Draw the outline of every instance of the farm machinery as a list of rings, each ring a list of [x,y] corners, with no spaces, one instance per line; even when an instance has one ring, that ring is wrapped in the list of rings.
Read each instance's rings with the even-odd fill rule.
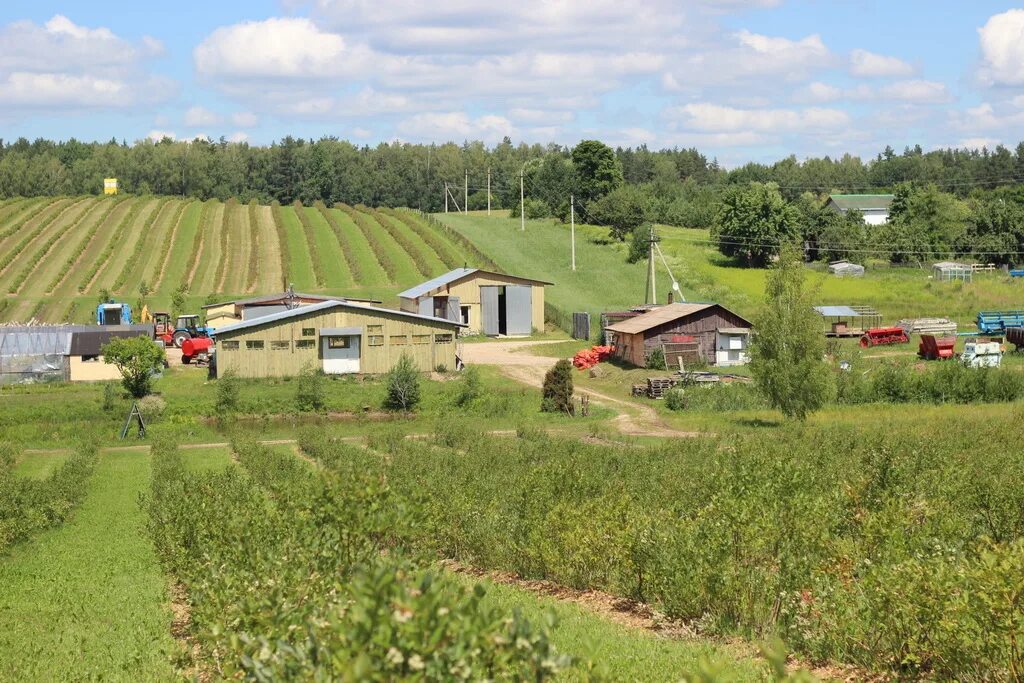
[[[878,328],[870,328],[860,337],[860,347],[865,348],[882,345],[909,343],[909,337],[906,331],[901,327],[882,327]]]
[[[938,336],[930,334],[921,335],[918,354],[923,360],[944,360],[953,358],[956,341],[956,336]]]
[[[1024,310],[1016,310],[1014,311],[982,311],[977,314],[976,324],[981,334],[988,335],[1004,335],[1009,328],[1019,328],[1024,327]]]
[[[205,346],[201,344],[193,345],[193,349],[205,349],[212,345],[209,328],[198,325],[199,315],[179,315],[172,325],[170,313],[161,311],[150,314],[148,308],[144,308],[142,314],[143,322],[153,322],[155,330],[155,338],[163,341],[166,346],[173,346],[184,349],[184,343],[189,340],[206,340],[210,343]]]
[[[1013,343],[1015,347],[1015,351],[1019,352],[1024,351],[1024,327],[1015,327],[1006,329],[1006,340]]]
[[[125,303],[118,303],[111,301],[97,305],[96,314],[97,325],[130,325],[132,322],[132,316],[131,307]]]
[[[991,367],[1000,367],[1003,350],[1001,340],[994,340],[970,339],[965,344],[964,350],[960,357],[961,362],[972,368]]]

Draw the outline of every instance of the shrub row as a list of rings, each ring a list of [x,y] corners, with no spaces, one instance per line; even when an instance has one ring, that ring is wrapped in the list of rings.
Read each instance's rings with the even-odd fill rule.
[[[497,264],[476,247],[476,245],[460,233],[430,214],[424,212],[420,212],[420,216],[424,221],[437,230],[444,233],[449,239],[460,247],[464,253],[471,255],[473,260],[477,266],[493,270],[501,271]]]
[[[172,221],[170,229],[165,236],[160,248],[160,254],[158,259],[155,263],[157,269],[152,278],[153,285],[153,289],[156,290],[162,282],[165,272],[167,264],[169,261],[174,240],[176,236],[185,211],[190,204],[190,200],[183,200],[178,205],[177,211]]]
[[[280,203],[275,199],[271,205],[272,216],[277,237],[279,251],[281,259],[282,277],[283,280],[282,285],[283,289],[288,289],[290,282],[290,258],[289,248],[282,215]]]
[[[16,244],[0,258],[0,274],[2,274],[11,264],[27,247],[32,242],[52,223],[73,207],[78,205],[82,200],[70,202],[43,220],[20,241]]]
[[[220,225],[220,255],[214,275],[213,286],[215,292],[223,292],[223,284],[229,268],[230,254],[229,234],[231,223],[239,218],[236,213],[239,208],[238,199],[233,197],[226,201]]]
[[[390,282],[394,283],[398,281],[397,266],[391,259],[376,235],[376,223],[369,218],[365,213],[343,203],[336,203],[333,207],[346,213],[353,221],[363,234],[370,246],[378,262],[385,272]]]
[[[595,588],[656,603],[669,616],[689,620],[700,630],[760,637],[778,633],[805,655],[889,672],[899,677],[970,681],[1007,680],[1022,667],[1021,573],[1024,569],[1024,459],[1005,443],[1006,421],[977,418],[910,430],[885,425],[857,427],[787,427],[773,433],[679,441],[645,449],[608,447],[526,433],[520,439],[495,440],[450,420],[440,423],[434,444],[392,438],[374,444],[388,453],[380,464],[395,496],[410,503],[420,519],[412,528],[418,550],[581,588]],[[310,432],[299,444],[325,463],[337,446]]]
[[[434,252],[447,268],[453,269],[462,266],[464,261],[450,243],[440,237],[437,232],[419,221],[407,210],[384,208],[378,210],[401,221],[422,239]]]
[[[386,231],[412,260],[417,270],[424,277],[431,277],[432,269],[421,248],[413,241],[389,219],[387,215],[375,209],[358,204],[355,208],[369,216]]]
[[[85,219],[99,204],[84,209],[76,218],[65,225],[43,242],[42,246],[36,250],[29,261],[9,285],[9,293],[17,294],[31,274],[35,272],[45,260],[47,256],[65,237],[69,233],[84,221]]]
[[[361,263],[355,257],[351,242],[346,232],[327,208],[323,201],[317,200],[314,205],[334,232],[354,283],[360,285],[366,282]]]
[[[29,221],[47,208],[52,206],[61,199],[47,201],[38,201],[34,206],[30,206],[25,210],[13,213],[4,224],[4,228],[0,233],[0,240],[4,240],[17,232]]]
[[[129,257],[125,262],[117,278],[111,287],[111,291],[116,291],[123,287],[144,253],[150,252],[152,245],[148,238],[151,234],[152,228],[172,199],[169,197],[164,197],[158,201],[157,205],[145,220],[140,230],[140,234]]]
[[[144,201],[142,198],[133,198],[131,206],[113,231],[105,248],[93,262],[91,267],[80,282],[77,289],[79,293],[84,293],[93,282],[99,273],[105,266],[116,249],[123,245],[124,238],[137,216]]]
[[[118,204],[124,200],[127,196],[118,196],[111,199],[101,215],[65,262],[60,270],[55,276],[47,288],[46,293],[49,294],[60,285],[77,263],[83,254]]]
[[[480,609],[480,590],[469,593],[428,572],[423,572],[395,546],[394,530],[405,528],[404,511],[393,504],[386,485],[369,466],[350,469],[351,478],[326,470],[315,471],[294,457],[250,442],[235,445],[244,468],[230,467],[223,472],[200,475],[187,472],[173,447],[157,446],[151,492],[146,502],[151,535],[162,562],[187,589],[192,605],[192,634],[199,646],[200,668],[224,678],[243,677],[254,680],[546,680],[566,663],[554,655],[544,632],[534,631],[524,620]]]
[[[189,258],[189,264],[185,274],[186,278],[185,286],[186,290],[191,289],[192,282],[196,273],[202,253],[205,239],[205,234],[212,224],[212,217],[213,207],[218,201],[214,199],[204,201],[201,211]]]
[[[250,249],[246,279],[246,291],[253,291],[256,286],[258,277],[260,260],[259,255],[259,219],[258,215],[259,205],[254,198],[248,205],[248,214],[250,241]]]
[[[302,226],[311,261],[314,276],[317,287],[321,288],[325,286],[325,279],[319,250],[317,246],[314,229],[306,214],[301,200],[295,200],[293,204],[293,208]]]
[[[46,479],[34,480],[15,476],[13,472],[13,451],[5,445],[0,445],[0,554],[4,553],[12,544],[25,540],[41,530],[62,523],[85,496],[88,480],[96,460],[96,447],[90,444],[82,446],[58,469]]]

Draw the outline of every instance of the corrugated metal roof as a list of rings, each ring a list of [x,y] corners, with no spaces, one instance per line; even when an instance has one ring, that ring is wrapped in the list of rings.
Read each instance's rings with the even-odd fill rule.
[[[844,210],[854,209],[863,211],[866,210],[888,210],[894,198],[893,194],[831,194],[830,199],[839,209]]]
[[[136,325],[102,326],[92,326],[84,330],[76,330],[72,335],[70,350],[70,355],[78,356],[87,355],[99,355],[102,346],[117,338],[131,338],[142,336],[152,339],[154,335],[154,324],[138,324]]]
[[[449,320],[405,312],[393,309],[388,309],[360,304],[355,304],[343,301],[326,301],[320,303],[297,307],[297,308],[244,321],[215,330],[212,336],[219,337],[253,327],[312,313],[338,308],[346,308],[361,312],[372,311],[390,314],[412,319],[443,323],[458,327],[466,327],[466,325]]]
[[[605,329],[615,332],[630,334],[640,333],[652,328],[702,311],[718,305],[713,303],[672,303],[609,326]]]
[[[840,306],[815,306],[814,309],[820,314],[825,317],[858,317],[860,314],[849,306]]]
[[[231,300],[227,300],[205,305],[200,308],[207,309],[232,304],[239,306],[255,305],[280,301],[284,301],[289,296],[288,292],[265,295],[245,299]],[[298,299],[309,299],[317,302],[328,301],[358,301],[370,303],[381,303],[380,300],[349,297],[302,293],[297,292],[293,295]]]
[[[449,272],[415,286],[402,292],[397,295],[401,298],[407,298],[414,299],[424,295],[437,288],[476,272],[479,269],[471,268],[457,268]]]

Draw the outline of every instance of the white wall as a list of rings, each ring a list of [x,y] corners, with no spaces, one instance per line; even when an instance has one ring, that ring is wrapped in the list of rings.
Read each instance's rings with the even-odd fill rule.
[[[884,210],[878,211],[867,211],[863,212],[863,218],[865,223],[871,225],[881,225],[887,223],[889,215],[889,211]]]

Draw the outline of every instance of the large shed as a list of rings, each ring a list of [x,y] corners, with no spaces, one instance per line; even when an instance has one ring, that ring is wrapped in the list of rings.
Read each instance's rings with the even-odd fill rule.
[[[553,283],[473,268],[458,268],[450,272],[399,293],[401,311],[461,322],[471,334],[525,336],[544,329],[544,287]]]
[[[891,205],[894,199],[894,194],[831,194],[826,205],[837,213],[844,214],[851,210],[859,211],[865,223],[869,225],[881,225],[887,223],[889,218]]]
[[[302,306],[329,301],[346,301],[353,303],[373,305],[383,303],[378,300],[300,293],[291,291],[220,302],[205,305],[201,308],[206,311],[206,325],[214,328],[227,326],[238,322],[281,312]]]
[[[69,380],[74,381],[100,381],[121,379],[121,374],[115,365],[106,363],[102,354],[102,346],[116,339],[129,339],[141,336],[151,340],[154,339],[154,324],[133,324],[131,325],[112,325],[76,327],[72,334],[68,360]]]
[[[724,366],[745,364],[748,360],[747,350],[752,324],[748,321],[717,303],[672,303],[605,327],[609,342],[615,347],[614,356],[637,366],[645,368],[651,353],[667,344],[696,343],[698,356],[708,364]]]
[[[456,335],[463,324],[448,320],[343,301],[326,301],[255,318],[224,327],[215,331],[217,373],[232,371],[238,376],[251,378],[295,376],[310,364],[328,374],[377,374],[389,371],[405,353],[410,357],[420,371],[431,371],[441,365],[454,370],[457,364]]]

